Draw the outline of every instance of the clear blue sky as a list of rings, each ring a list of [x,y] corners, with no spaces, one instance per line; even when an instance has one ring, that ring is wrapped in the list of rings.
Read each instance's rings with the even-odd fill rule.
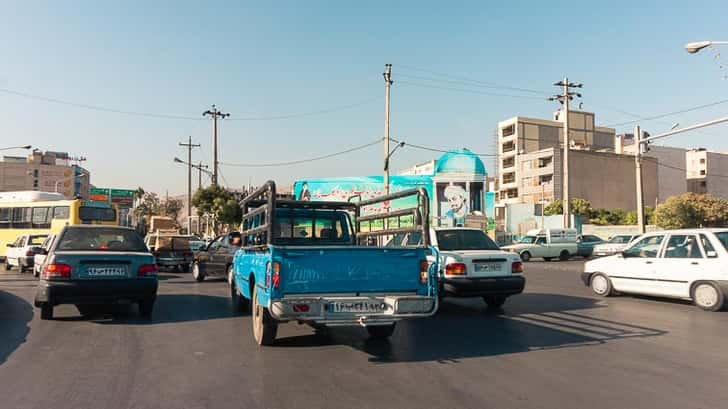
[[[728,68],[720,68],[728,59],[728,46],[717,50],[726,56],[716,59],[710,50],[691,56],[681,48],[685,42],[705,39],[728,40],[728,2],[716,1],[504,2],[356,2],[236,2],[109,2],[3,1],[0,31],[0,89],[120,110],[197,117],[213,102],[237,119],[303,113],[367,101],[362,105],[330,113],[281,120],[225,121],[220,128],[221,161],[231,163],[261,163],[301,159],[334,152],[375,140],[383,135],[383,64],[393,63],[391,136],[422,145],[444,148],[467,147],[477,152],[493,153],[496,122],[517,115],[548,118],[557,105],[546,100],[510,97],[514,95],[533,97],[537,94],[448,82],[464,77],[514,87],[554,92],[553,84],[565,75],[584,84],[584,109],[596,112],[598,124],[605,125],[634,119],[622,111],[648,116],[728,99]],[[92,171],[92,183],[100,186],[135,187],[178,195],[186,190],[186,171],[171,158],[187,154],[176,144],[190,135],[203,147],[194,151],[194,159],[210,163],[211,127],[209,120],[152,118],[89,110],[0,92],[0,146],[28,143],[43,149],[66,151],[89,158],[85,166]],[[273,179],[285,184],[297,178],[376,174],[380,173],[382,149],[381,145],[340,157],[289,167],[251,169],[222,166],[224,181],[233,186]],[[668,144],[728,151],[728,126],[720,126],[672,138]],[[686,125],[728,114],[728,104],[642,124],[654,134],[676,122]],[[392,166],[396,170],[438,155],[407,147],[395,155]],[[452,75],[432,81],[411,76],[436,77],[416,68]],[[459,89],[464,91],[417,86],[412,83]],[[617,131],[632,130],[628,124]]]

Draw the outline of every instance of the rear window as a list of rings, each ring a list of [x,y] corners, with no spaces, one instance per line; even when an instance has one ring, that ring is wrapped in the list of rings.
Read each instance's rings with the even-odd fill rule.
[[[612,243],[629,243],[632,236],[616,236],[609,240]]]
[[[80,251],[121,251],[146,252],[147,249],[141,237],[135,231],[122,228],[109,227],[107,228],[89,228],[71,227],[66,229],[61,237],[56,248],[57,250]]]
[[[44,242],[47,237],[47,235],[31,235],[29,239],[29,245],[32,246],[41,246]]]
[[[439,249],[445,251],[470,250],[499,250],[499,247],[484,232],[477,230],[440,230],[436,232]]]
[[[191,250],[191,238],[182,236],[161,236],[157,238],[156,245],[156,251],[167,250]]]
[[[116,212],[113,208],[91,207],[83,206],[79,208],[79,216],[82,221],[95,221],[110,222],[116,220]]]
[[[728,232],[726,231],[722,232],[719,232],[715,233],[721,243],[726,250],[728,250]]]

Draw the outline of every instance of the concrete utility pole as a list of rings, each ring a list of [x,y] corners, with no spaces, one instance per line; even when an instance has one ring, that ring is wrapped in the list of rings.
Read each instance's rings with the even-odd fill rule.
[[[208,166],[203,164],[200,160],[199,165],[195,166],[198,171],[198,190],[201,189],[202,185],[202,178],[203,168],[208,168]]]
[[[192,189],[192,180],[191,182],[192,174],[192,149],[196,147],[200,147],[200,144],[192,144],[191,135],[188,138],[188,143],[179,143],[180,146],[187,147],[188,151],[188,160],[187,162],[188,168],[187,205],[187,212],[188,234],[191,234],[191,211]]]
[[[563,106],[563,120],[564,126],[563,135],[563,171],[562,180],[563,186],[562,190],[563,202],[563,224],[564,228],[571,228],[570,206],[569,183],[569,151],[570,147],[569,132],[569,102],[576,96],[581,97],[580,93],[570,91],[570,88],[581,88],[583,84],[577,83],[569,83],[567,76],[563,80],[553,84],[563,88],[562,94],[549,98],[550,101],[558,100]]]
[[[389,139],[390,118],[390,91],[392,82],[391,77],[391,64],[385,64],[385,71],[383,75],[385,82],[385,106],[384,141],[384,178],[383,182],[384,192],[385,195],[389,193],[389,172],[388,159],[390,154],[389,147],[390,137]]]
[[[642,132],[640,126],[636,124],[634,132],[634,136],[636,149],[635,156],[635,170],[637,213],[637,221],[639,228],[639,233],[643,234],[646,232],[644,219],[644,204],[642,174],[642,155],[644,147],[641,142],[642,138]]]
[[[207,111],[203,112],[203,116],[211,116],[213,121],[213,139],[212,143],[213,147],[212,158],[212,185],[217,185],[218,181],[218,151],[217,122],[218,118],[225,119],[231,115],[228,113],[222,113],[217,109],[215,104],[213,104],[212,109]]]

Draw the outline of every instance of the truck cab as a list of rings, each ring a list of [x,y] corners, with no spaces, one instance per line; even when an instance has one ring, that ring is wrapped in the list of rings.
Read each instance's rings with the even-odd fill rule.
[[[578,249],[577,238],[577,231],[574,229],[534,229],[528,231],[524,237],[518,242],[508,246],[504,246],[503,249],[509,251],[519,254],[523,262],[527,262],[534,258],[541,258],[547,261],[557,258],[562,261],[567,260],[577,254]]]
[[[271,345],[276,338],[278,325],[289,321],[305,323],[319,330],[335,326],[361,326],[366,328],[372,338],[390,337],[400,319],[431,316],[437,309],[437,263],[431,266],[426,257],[429,248],[428,201],[425,189],[401,192],[376,199],[357,203],[345,202],[314,202],[277,199],[274,182],[270,181],[243,200],[242,246],[233,259],[233,276],[230,287],[233,304],[241,313],[251,307],[254,339],[259,345]],[[377,246],[378,238],[415,231],[425,234],[424,244],[394,248]],[[377,213],[370,211],[388,201],[407,196],[417,196],[420,205],[416,208]]]

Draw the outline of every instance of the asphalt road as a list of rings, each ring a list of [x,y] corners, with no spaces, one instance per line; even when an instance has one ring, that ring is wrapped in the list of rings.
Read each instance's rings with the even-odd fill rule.
[[[364,329],[335,329],[329,338],[317,336],[306,325],[286,324],[280,327],[278,345],[261,349],[253,343],[250,316],[232,317],[224,281],[196,283],[186,274],[163,274],[153,320],[138,319],[135,309],[83,320],[73,306],[56,307],[56,321],[39,321],[39,311],[32,307],[35,282],[29,274],[0,273],[0,407],[9,408],[394,408],[720,408],[728,403],[728,355],[725,351],[728,338],[728,312],[704,313],[688,303],[626,296],[606,299],[593,298],[577,277],[582,262],[527,263],[527,293],[511,298],[500,313],[487,313],[481,299],[447,300],[435,318],[401,322],[390,341],[367,341]]]

